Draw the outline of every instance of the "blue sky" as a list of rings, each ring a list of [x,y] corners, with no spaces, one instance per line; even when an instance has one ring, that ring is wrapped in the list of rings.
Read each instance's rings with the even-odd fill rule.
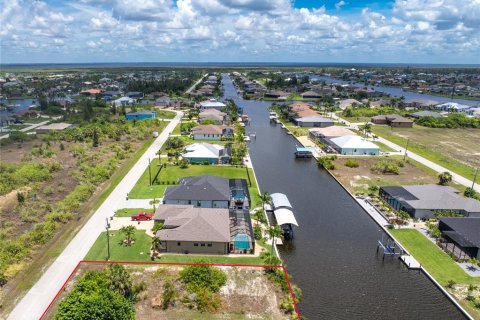
[[[2,27],[0,31],[2,63],[131,62],[367,62],[378,63],[480,63],[480,0],[403,0],[381,1],[327,0],[92,0],[67,1],[0,0]]]

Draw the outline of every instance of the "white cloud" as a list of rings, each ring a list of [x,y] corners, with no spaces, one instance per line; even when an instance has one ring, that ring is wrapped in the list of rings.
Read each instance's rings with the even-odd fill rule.
[[[345,4],[349,4],[348,3],[342,0],[336,3],[335,4],[335,8],[338,10],[340,10],[342,6],[347,5]]]

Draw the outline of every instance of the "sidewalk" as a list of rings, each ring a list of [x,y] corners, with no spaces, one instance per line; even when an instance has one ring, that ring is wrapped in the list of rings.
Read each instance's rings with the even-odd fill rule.
[[[140,158],[98,209],[85,224],[64,250],[48,268],[37,282],[20,301],[9,315],[8,320],[22,320],[39,319],[80,260],[84,258],[100,234],[104,229],[107,217],[110,217],[117,209],[121,209],[126,198],[126,194],[131,190],[144,171],[147,166],[149,158],[154,158],[157,152],[168,138],[169,135],[180,121],[183,113],[177,111],[177,116],[169,123],[165,129]],[[118,200],[123,198],[123,202]]]

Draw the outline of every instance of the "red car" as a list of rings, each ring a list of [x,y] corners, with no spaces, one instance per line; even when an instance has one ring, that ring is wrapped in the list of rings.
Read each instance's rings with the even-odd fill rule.
[[[144,212],[140,212],[140,213],[136,215],[132,215],[131,218],[132,221],[147,221],[152,219],[153,215],[153,213],[149,213],[147,214]]]

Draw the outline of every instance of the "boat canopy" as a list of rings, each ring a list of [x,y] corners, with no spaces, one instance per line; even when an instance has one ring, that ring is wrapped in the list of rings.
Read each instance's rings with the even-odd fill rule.
[[[279,193],[272,193],[271,196],[272,202],[275,209],[283,207],[293,208],[289,201],[285,194]]]
[[[295,217],[293,213],[290,209],[285,208],[281,208],[274,211],[275,218],[279,226],[286,224],[292,224],[298,227],[298,224]]]

